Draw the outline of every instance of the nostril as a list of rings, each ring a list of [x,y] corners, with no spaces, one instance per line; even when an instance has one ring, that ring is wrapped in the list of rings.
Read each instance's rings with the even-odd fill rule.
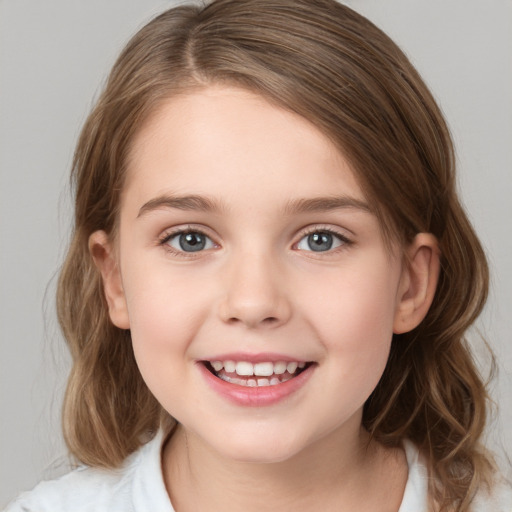
[[[256,321],[255,322],[245,321],[239,318],[235,317],[231,317],[226,321],[231,324],[242,323],[244,323],[249,324],[254,323],[254,325],[260,323],[260,325],[273,325],[277,323],[279,323],[279,319],[276,317],[269,317],[263,318],[260,322]]]

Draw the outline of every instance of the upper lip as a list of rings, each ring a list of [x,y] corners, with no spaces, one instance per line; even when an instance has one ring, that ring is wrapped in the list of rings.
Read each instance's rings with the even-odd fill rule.
[[[280,362],[295,362],[299,363],[303,362],[306,363],[309,361],[304,358],[281,354],[266,352],[268,353],[255,353],[238,352],[234,353],[224,353],[201,359],[201,361],[241,361],[253,363],[266,362],[271,362],[275,363]]]

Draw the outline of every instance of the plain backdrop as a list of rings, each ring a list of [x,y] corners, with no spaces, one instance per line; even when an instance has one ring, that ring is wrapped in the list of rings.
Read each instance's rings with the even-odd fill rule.
[[[0,508],[21,491],[31,488],[38,480],[59,474],[66,470],[66,459],[60,431],[60,407],[69,360],[55,320],[54,306],[55,278],[66,247],[71,217],[68,176],[73,151],[79,130],[118,52],[133,32],[155,14],[174,4],[170,1],[141,0],[0,0]],[[445,113],[454,136],[459,164],[459,181],[462,198],[488,252],[493,276],[490,300],[479,327],[496,351],[500,372],[491,389],[501,411],[490,434],[489,442],[499,453],[512,452],[512,353],[512,58],[512,0],[350,0],[348,4],[374,21],[399,43],[425,78]],[[487,360],[475,330],[471,335],[484,367]]]

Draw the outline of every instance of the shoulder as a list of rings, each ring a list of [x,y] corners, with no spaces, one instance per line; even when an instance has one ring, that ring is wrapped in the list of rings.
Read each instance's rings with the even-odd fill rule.
[[[398,512],[427,512],[428,508],[428,485],[429,477],[427,467],[424,459],[419,452],[416,446],[412,442],[405,440],[403,444],[407,460],[409,474],[401,506]],[[512,512],[512,485],[508,482],[501,478],[497,478],[494,485],[491,490],[481,489],[475,497],[471,505],[471,512]]]
[[[56,480],[41,482],[31,491],[22,494],[8,506],[5,512],[87,512],[91,511],[126,512],[136,512],[150,509],[165,512],[173,512],[163,481],[160,462],[161,433],[126,460],[122,467],[116,470],[109,470],[84,466],[76,469]]]
[[[486,512],[490,511],[497,512],[512,512],[512,485],[503,479],[496,482],[492,489],[490,491],[484,490],[480,491],[475,498],[472,504],[472,512]]]
[[[7,507],[6,512],[53,511],[57,512],[70,510],[81,511],[93,510],[95,507],[108,506],[114,511],[123,509],[127,511],[133,510],[128,505],[126,496],[129,492],[132,471],[123,468],[117,471],[84,467],[80,467],[58,479],[39,483],[33,490],[22,494]]]
[[[404,440],[403,446],[406,456],[408,468],[408,477],[402,501],[399,512],[427,512],[428,502],[428,473],[424,461],[415,445],[408,440]]]

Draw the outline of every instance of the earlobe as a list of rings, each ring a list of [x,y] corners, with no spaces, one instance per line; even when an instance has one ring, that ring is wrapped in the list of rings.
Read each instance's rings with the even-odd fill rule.
[[[89,238],[89,251],[95,263],[101,274],[103,283],[103,287],[109,310],[109,315],[113,324],[122,329],[130,329],[127,306],[120,272],[115,252],[107,234],[103,231],[95,231]]]
[[[417,327],[426,316],[434,298],[440,271],[440,253],[436,237],[428,233],[419,233],[406,250],[406,262],[402,274],[397,301],[393,332],[397,334],[408,332]]]

